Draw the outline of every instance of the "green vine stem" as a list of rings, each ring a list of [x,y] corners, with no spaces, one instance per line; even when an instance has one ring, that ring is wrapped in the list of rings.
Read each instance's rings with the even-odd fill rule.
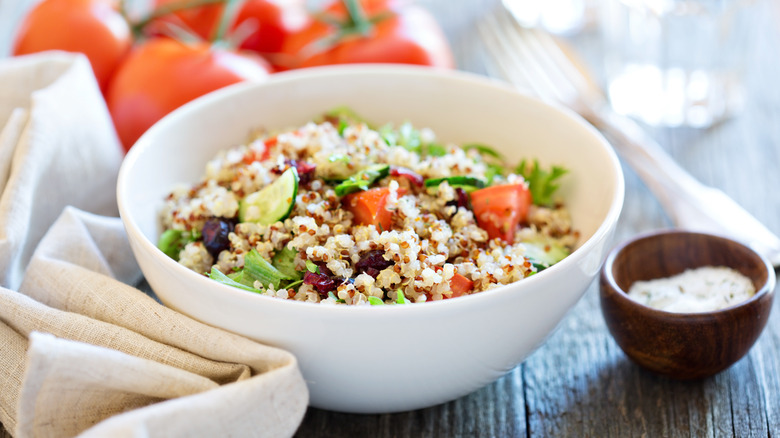
[[[364,10],[359,0],[342,0],[343,3],[348,13],[348,27],[350,31],[364,35],[366,35],[370,33],[373,27],[372,22],[368,19]]]
[[[243,4],[245,0],[227,0],[217,27],[214,33],[211,37],[211,43],[224,41],[229,28],[233,22],[238,11]]]
[[[156,8],[136,23],[132,23],[132,27],[134,34],[139,35],[149,23],[157,19],[174,13],[179,11],[202,6],[225,3],[232,0],[182,0],[175,2],[165,4]],[[120,10],[124,11],[124,4],[123,6]]]

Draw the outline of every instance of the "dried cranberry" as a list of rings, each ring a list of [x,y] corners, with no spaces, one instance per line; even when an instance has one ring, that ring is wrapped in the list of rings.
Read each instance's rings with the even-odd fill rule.
[[[232,219],[217,218],[213,218],[206,221],[201,231],[203,243],[209,253],[216,259],[220,252],[230,248],[229,233],[233,231],[235,223]]]
[[[316,289],[319,294],[324,295],[336,289],[337,285],[335,281],[327,275],[320,273],[315,273],[308,271],[304,274],[303,283],[311,285]]]
[[[451,206],[455,206],[458,208],[462,207],[468,210],[472,210],[470,202],[469,196],[463,188],[457,187],[456,192],[457,197],[453,200],[446,203],[446,205]]]
[[[315,164],[304,161],[300,161],[291,159],[287,159],[284,163],[291,167],[295,167],[299,177],[299,183],[304,185],[310,182],[314,175],[314,171],[316,168]]]
[[[325,275],[329,276],[333,276],[333,275],[332,271],[328,268],[326,263],[324,262],[315,262],[319,269],[319,272]]]
[[[372,267],[367,267],[363,272],[367,274],[376,279],[379,274],[381,271],[377,269]]]
[[[380,271],[393,265],[393,261],[384,259],[384,250],[372,250],[363,255],[359,261],[355,264],[355,268],[358,273],[365,273],[375,278],[377,277]]]
[[[424,178],[417,173],[407,168],[398,166],[391,166],[390,171],[390,175],[396,177],[404,177],[417,187],[422,187],[424,183]]]

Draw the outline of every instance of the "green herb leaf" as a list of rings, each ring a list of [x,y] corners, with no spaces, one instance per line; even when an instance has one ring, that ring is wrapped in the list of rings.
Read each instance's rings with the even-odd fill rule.
[[[437,178],[432,178],[424,180],[424,185],[429,191],[429,193],[436,193],[438,190],[438,186],[444,182],[447,182],[452,188],[461,188],[467,192],[471,192],[478,189],[486,187],[486,181],[483,179],[478,177],[464,176],[456,176]]]
[[[295,280],[283,274],[261,256],[256,249],[252,249],[244,258],[245,271],[255,279],[261,282],[265,288],[274,285],[274,289],[279,289],[281,280]]]
[[[285,246],[282,250],[276,252],[272,260],[272,265],[281,273],[291,279],[296,280],[301,278],[302,273],[295,269],[294,259],[298,252],[297,250]]]
[[[537,160],[534,160],[532,164],[524,160],[515,168],[515,173],[523,176],[528,183],[534,204],[544,206],[553,206],[553,201],[552,196],[559,187],[557,180],[569,171],[561,166],[552,166],[549,171],[541,169]]]
[[[343,196],[350,193],[362,190],[367,190],[372,184],[385,177],[389,174],[389,165],[385,164],[376,164],[368,167],[351,176],[335,187],[334,189],[337,196]]]
[[[434,143],[431,143],[426,146],[425,150],[426,154],[431,156],[440,157],[446,155],[448,151],[446,147],[442,145]]]
[[[345,303],[345,300],[339,298],[332,292],[328,292],[328,296],[334,300],[338,303]]]
[[[383,305],[385,304],[382,299],[379,298],[374,296],[369,296],[368,298],[368,302],[372,305]]]
[[[213,266],[209,274],[209,277],[214,280],[223,284],[244,290],[257,293],[261,293],[262,291],[250,286],[243,284],[232,279]]]
[[[339,135],[343,137],[345,129],[349,126],[349,124],[346,120],[342,119],[339,119],[338,124],[338,131]]]
[[[246,286],[253,287],[254,283],[254,279],[241,268],[227,275],[230,279],[238,283],[242,284]]]
[[[370,128],[373,126],[366,120],[357,114],[354,110],[347,106],[341,106],[332,109],[324,114],[323,118],[326,120],[335,121],[339,127],[340,134],[344,132],[341,128],[342,124],[346,125],[353,124],[365,124]]]
[[[402,123],[397,130],[390,124],[385,125],[379,129],[379,132],[382,137],[389,146],[399,146],[413,152],[420,153],[422,148],[422,141],[420,133],[410,122]]]
[[[297,292],[297,289],[303,282],[302,278],[301,280],[293,281],[289,283],[285,284],[281,284],[284,289],[295,289]]]
[[[200,237],[200,233],[190,232],[180,230],[168,229],[162,233],[158,240],[157,246],[168,256],[173,259],[178,261],[180,252],[187,244],[195,241]]]
[[[396,303],[399,304],[411,304],[411,301],[407,299],[406,298],[403,293],[401,289],[397,289],[397,298]]]
[[[476,150],[482,155],[487,155],[498,159],[504,161],[504,158],[502,154],[491,147],[487,145],[474,143],[472,144],[467,144],[461,147],[466,151],[471,150]]]
[[[405,121],[399,128],[399,135],[398,144],[406,149],[410,151],[420,153],[422,142],[419,130],[415,129],[411,123]]]
[[[305,262],[306,265],[306,269],[310,272],[319,274],[319,268],[315,263],[310,260],[307,259]]]
[[[337,162],[349,163],[350,162],[350,158],[348,156],[340,154],[335,154],[328,157],[328,161],[332,163]]]
[[[391,123],[386,125],[382,126],[378,131],[380,135],[388,146],[398,146],[398,136]]]
[[[501,176],[505,174],[505,169],[503,166],[495,164],[487,164],[487,169],[485,177],[486,177],[488,187],[490,185],[491,185],[496,176]]]

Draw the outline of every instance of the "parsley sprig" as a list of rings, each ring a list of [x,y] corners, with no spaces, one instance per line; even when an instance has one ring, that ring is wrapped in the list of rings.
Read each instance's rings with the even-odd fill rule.
[[[541,168],[537,160],[532,163],[527,162],[527,160],[522,160],[515,170],[515,173],[521,175],[528,182],[534,204],[544,206],[554,206],[553,195],[559,187],[557,180],[569,171],[562,167],[553,165],[549,171]]]

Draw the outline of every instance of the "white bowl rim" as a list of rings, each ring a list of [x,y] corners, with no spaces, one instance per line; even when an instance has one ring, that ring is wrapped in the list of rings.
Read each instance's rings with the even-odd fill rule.
[[[620,215],[624,199],[625,183],[620,162],[613,148],[600,132],[570,109],[521,93],[504,82],[485,76],[463,71],[410,65],[388,64],[354,64],[316,67],[277,73],[262,82],[251,81],[238,83],[205,95],[186,104],[167,115],[143,134],[127,154],[121,165],[117,182],[117,200],[121,219],[128,231],[143,237],[139,243],[150,253],[159,252],[160,261],[179,275],[196,275],[204,281],[212,282],[225,293],[239,300],[264,299],[267,306],[292,306],[299,311],[338,313],[363,314],[370,312],[372,316],[386,315],[390,312],[432,312],[485,303],[493,297],[524,292],[512,290],[521,285],[542,281],[567,265],[575,263],[600,241],[605,239]],[[191,113],[214,103],[257,87],[267,87],[286,82],[305,80],[312,77],[354,75],[367,75],[372,74],[441,77],[475,86],[479,86],[513,94],[534,104],[547,106],[591,133],[602,144],[615,172],[617,184],[606,216],[595,232],[574,251],[560,262],[531,277],[479,293],[451,299],[432,301],[415,305],[353,306],[328,305],[275,298],[251,293],[213,281],[190,270],[162,253],[153,242],[146,237],[127,210],[124,193],[129,190],[126,183],[131,168],[151,142],[150,139],[170,121],[185,118]]]

